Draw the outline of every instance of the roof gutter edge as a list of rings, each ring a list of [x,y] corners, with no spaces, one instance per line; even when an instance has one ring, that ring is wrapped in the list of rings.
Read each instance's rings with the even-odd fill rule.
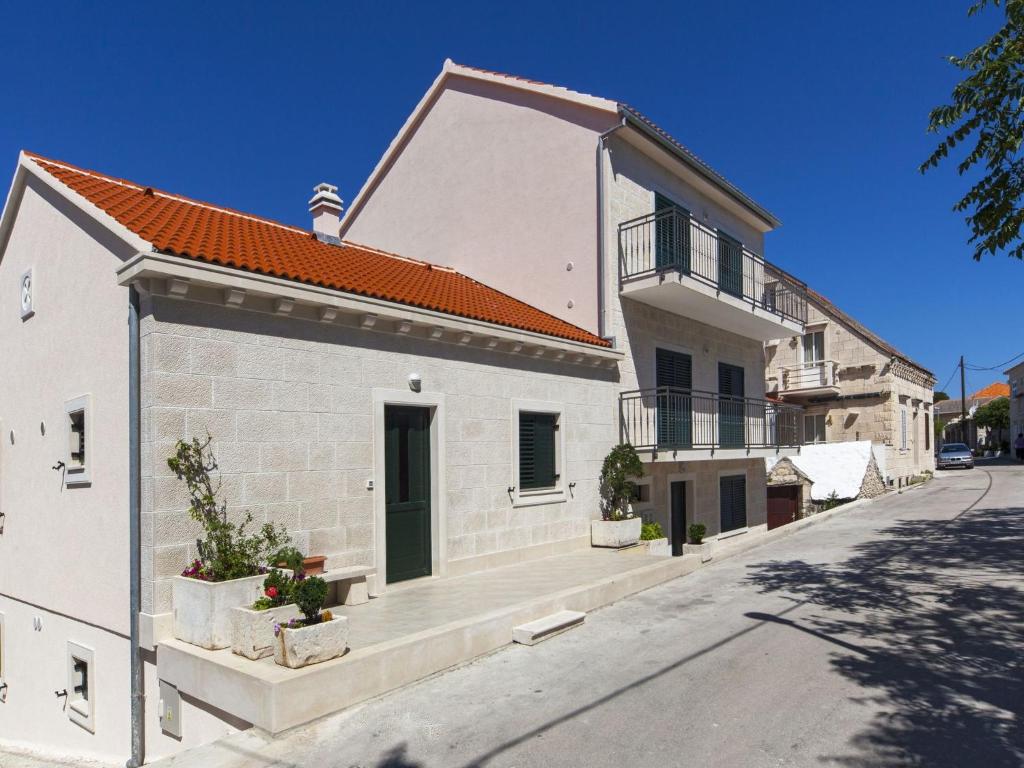
[[[628,123],[685,164],[692,170],[721,188],[736,202],[740,204],[774,229],[781,226],[781,221],[742,192],[733,184],[716,172],[699,163],[657,132],[626,105],[619,103],[619,113]]]

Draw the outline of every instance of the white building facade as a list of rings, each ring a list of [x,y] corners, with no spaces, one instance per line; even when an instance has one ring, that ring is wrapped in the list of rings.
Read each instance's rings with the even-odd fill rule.
[[[692,523],[703,524],[711,538],[762,531],[766,522],[765,458],[795,451],[797,410],[764,400],[762,342],[779,334],[801,332],[806,309],[802,286],[763,261],[764,234],[779,224],[774,217],[636,111],[621,103],[448,62],[392,143],[341,224],[345,239],[426,259],[450,258],[446,263],[611,341],[625,357],[617,369],[614,410],[621,440],[636,446],[648,470],[634,507],[661,524],[678,552]],[[390,211],[402,210],[403,228],[392,227]]]

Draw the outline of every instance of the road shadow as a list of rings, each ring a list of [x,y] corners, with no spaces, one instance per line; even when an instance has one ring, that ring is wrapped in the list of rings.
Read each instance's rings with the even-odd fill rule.
[[[883,531],[885,537],[856,545],[851,556],[841,563],[765,562],[753,565],[747,579],[766,593],[783,593],[797,602],[826,610],[777,622],[828,640],[843,649],[831,661],[834,670],[864,690],[862,701],[882,711],[869,728],[850,739],[850,754],[820,756],[820,762],[854,768],[890,768],[894,766],[974,766],[1018,768],[1024,764],[1024,590],[1024,508],[978,509],[945,524],[929,521],[903,521]]]

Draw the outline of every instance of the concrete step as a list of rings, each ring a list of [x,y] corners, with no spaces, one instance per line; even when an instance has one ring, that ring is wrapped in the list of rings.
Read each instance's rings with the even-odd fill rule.
[[[513,641],[525,645],[533,645],[582,624],[586,614],[582,612],[568,610],[564,610],[513,628]]]

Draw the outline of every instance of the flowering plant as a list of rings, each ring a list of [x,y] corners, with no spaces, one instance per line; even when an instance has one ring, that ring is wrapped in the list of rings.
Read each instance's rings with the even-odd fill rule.
[[[206,581],[214,581],[211,571],[197,558],[189,567],[182,571],[181,576]]]
[[[253,522],[252,513],[246,513],[242,521],[237,523],[228,519],[226,502],[218,499],[222,484],[211,477],[219,467],[210,448],[213,439],[209,436],[202,442],[195,438],[190,441],[179,440],[172,456],[167,459],[167,464],[177,477],[186,483],[190,499],[190,517],[203,525],[204,537],[197,541],[199,560],[183,572],[183,576],[209,581],[223,581],[256,575],[265,572],[260,568],[271,562],[271,557],[289,543],[289,536],[283,526],[267,523],[252,533],[248,529]]]
[[[264,581],[264,594],[255,601],[252,606],[254,610],[265,610],[287,604],[292,602],[295,582],[299,579],[298,575],[288,575],[276,570],[271,570]]]

